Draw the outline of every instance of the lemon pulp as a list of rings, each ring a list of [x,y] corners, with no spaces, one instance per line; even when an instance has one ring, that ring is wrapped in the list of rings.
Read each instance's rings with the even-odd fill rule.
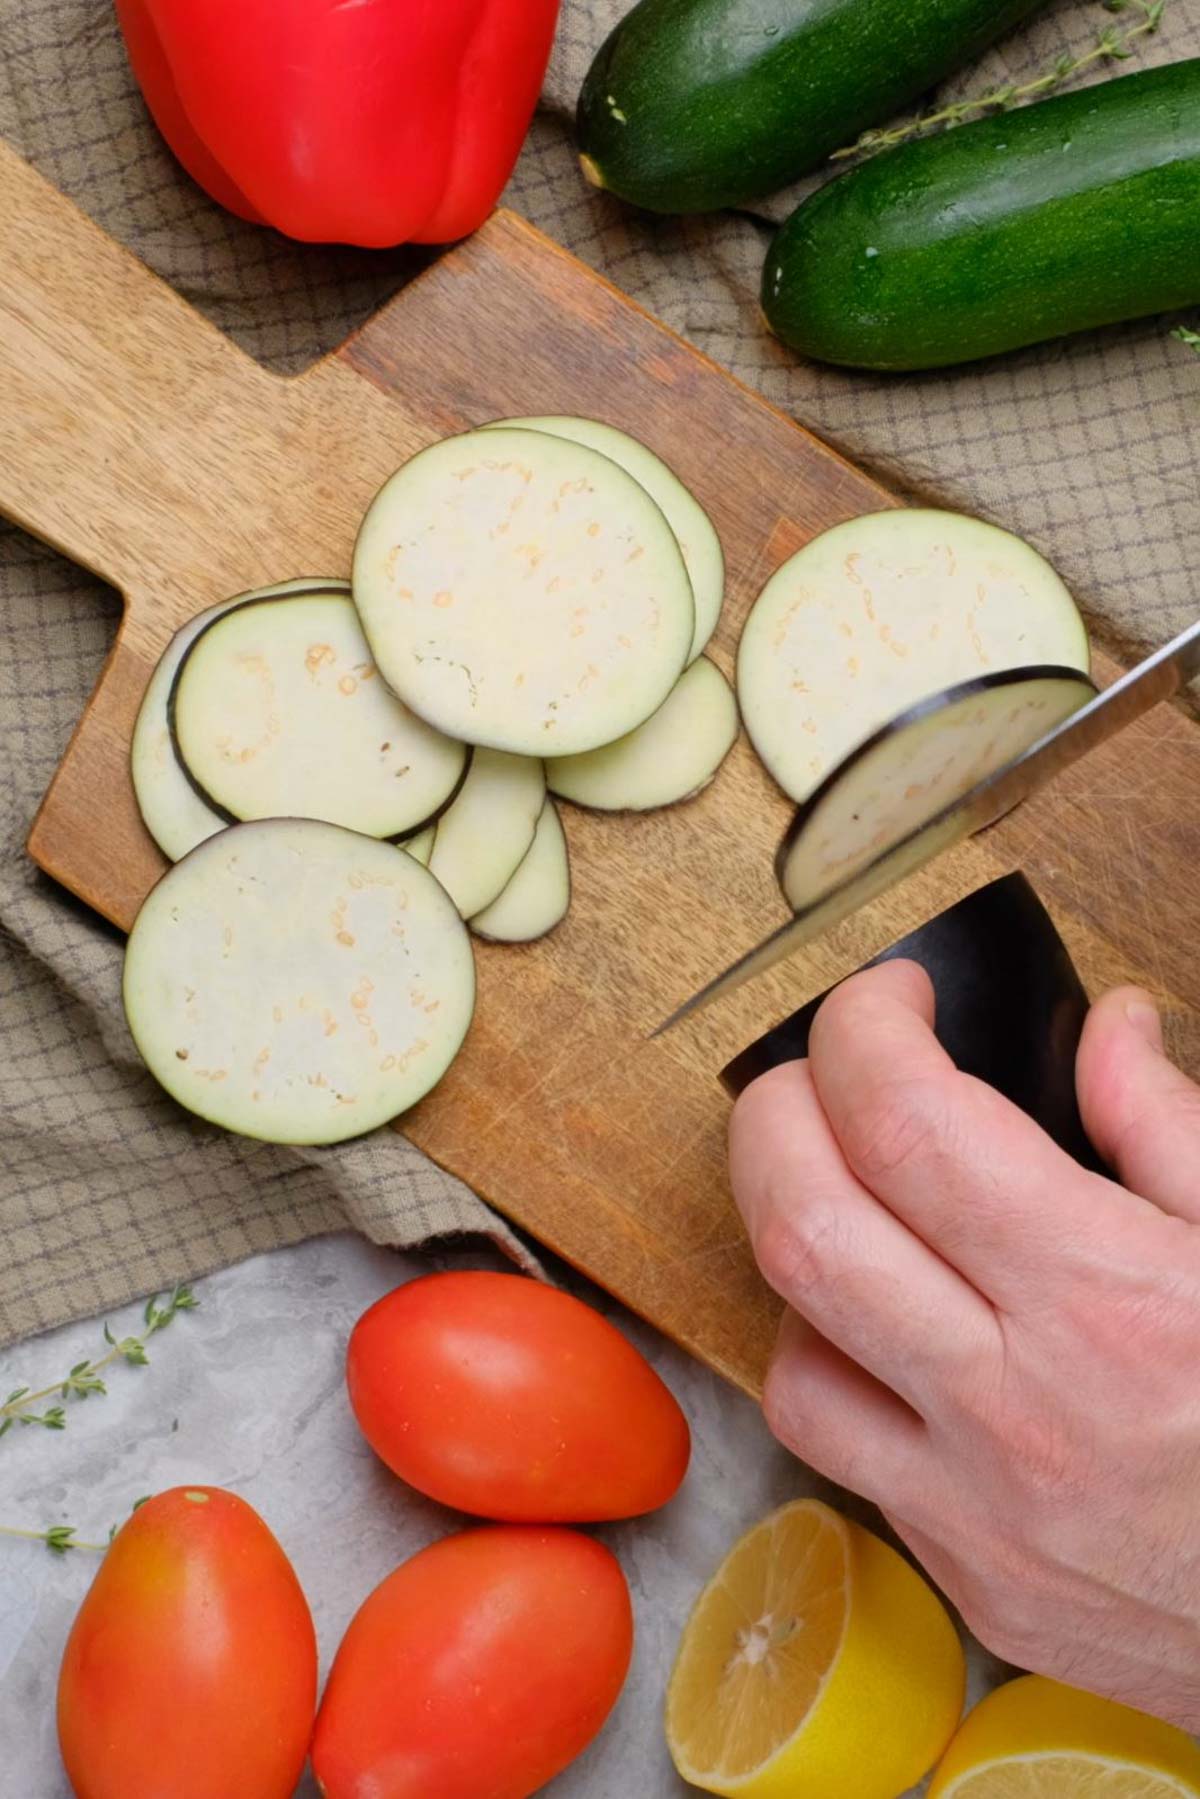
[[[712,1792],[764,1799],[893,1799],[924,1774],[945,1746],[961,1713],[964,1672],[959,1640],[941,1603],[916,1571],[881,1540],[816,1501],[802,1500],[781,1508],[740,1539],[701,1595],[683,1635],[668,1695],[665,1727],[676,1767],[685,1779]]]

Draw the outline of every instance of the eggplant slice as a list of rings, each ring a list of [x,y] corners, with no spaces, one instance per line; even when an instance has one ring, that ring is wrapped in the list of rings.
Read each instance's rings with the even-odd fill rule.
[[[1021,873],[1011,873],[974,892],[865,964],[869,968],[900,957],[918,962],[930,976],[936,997],[936,1036],[961,1071],[987,1082],[1030,1115],[1065,1150],[1091,1169],[1101,1166],[1083,1128],[1076,1099],[1075,1059],[1089,1001],[1068,952],[1035,890]],[[744,1050],[722,1071],[722,1083],[734,1097],[768,1069],[807,1056],[812,1025],[826,994],[821,994]]]
[[[757,752],[785,793],[802,804],[852,749],[895,716],[927,697],[976,677],[1019,667],[1053,665],[1088,672],[1088,637],[1071,595],[1053,568],[1020,538],[976,519],[937,510],[897,509],[853,519],[816,537],[768,581],[749,615],[739,647],[736,688],[744,722]]]
[[[168,716],[168,703],[176,672],[189,647],[209,622],[246,600],[268,598],[283,593],[333,591],[349,592],[349,582],[335,577],[300,577],[234,596],[200,612],[178,630],[167,645],[147,685],[131,739],[131,778],[142,819],[157,845],[171,861],[177,860],[228,823],[198,795],[176,757]]]
[[[849,819],[852,843],[861,841],[864,821],[848,802],[856,786],[837,796],[842,769],[831,776],[808,806],[799,811],[777,854],[776,869],[786,895],[813,890],[825,875],[831,858],[852,868],[794,910],[796,915],[739,957],[681,1005],[651,1034],[655,1037],[779,963],[970,835],[999,819],[1024,793],[1020,773],[1042,744],[1056,743],[1066,724],[1096,698],[1094,682],[1072,669],[1009,670],[924,702],[860,747],[865,759],[882,744],[883,758],[873,764],[886,781],[904,775],[904,723],[921,732],[914,740],[919,757],[927,753],[922,724],[994,690],[1007,696],[999,714],[1017,724],[1010,756],[989,769],[984,758],[978,759],[979,779],[964,791],[952,771],[934,763],[939,792],[953,796],[936,811],[931,793],[909,818],[905,813],[914,797],[898,787],[882,793],[873,815],[876,825],[890,818],[895,835],[883,838],[873,856],[858,865],[823,828]],[[1035,703],[1031,711],[1010,704],[1025,685]],[[1021,732],[1045,724],[1036,736],[1021,742]],[[816,832],[810,845],[804,841],[815,817]],[[843,766],[851,771],[859,758],[855,752]],[[1049,715],[1040,717],[1040,707],[1051,700]],[[821,803],[832,795],[830,811]]]
[[[388,689],[372,661],[350,596],[326,591],[247,601],[208,624],[187,650],[176,675],[170,703],[171,726],[177,754],[198,792],[213,809],[236,821],[296,816],[323,820],[379,838],[404,838],[433,821],[454,795],[465,774],[468,750],[415,717]]]
[[[228,821],[201,798],[178,761],[170,729],[168,704],[177,669],[191,645],[208,624],[240,602],[231,599],[202,611],[178,630],[170,640],[152,674],[141,703],[131,740],[131,776],[139,811],[149,833],[168,860],[177,861],[202,842],[225,827]]]
[[[488,940],[503,943],[528,943],[546,935],[567,915],[571,894],[569,857],[565,834],[553,800],[546,796],[532,844],[510,881],[494,902],[470,920],[471,931]]]
[[[469,1027],[476,991],[469,935],[439,882],[398,847],[312,820],[273,819],[231,827],[203,843],[164,875],[141,907],[127,943],[123,992],[131,1033],[152,1074],[176,1100],[203,1119],[241,1134],[278,1143],[332,1143],[367,1132],[411,1106],[433,1087],[453,1060]]]
[[[545,773],[540,760],[479,748],[459,793],[437,824],[428,867],[448,892],[462,917],[467,918],[487,907],[501,894],[530,849],[546,795]]]
[[[739,726],[737,704],[728,682],[712,662],[703,657],[689,666],[657,712],[646,722],[616,742],[580,756],[553,758],[547,764],[547,784],[554,794],[585,808],[608,811],[641,811],[669,805],[694,797],[713,779],[737,737]]]
[[[696,621],[691,587],[675,537],[658,507],[628,473],[592,448],[541,433],[497,427],[444,440],[417,454],[386,483],[369,508],[354,549],[353,592],[371,651],[385,679],[408,707],[439,730],[465,742],[531,756],[579,753],[620,737],[651,715],[667,696],[688,659]]]
[[[968,682],[917,705],[867,739],[830,774],[796,816],[778,853],[777,870],[785,896],[795,912],[812,906],[909,837],[1095,697],[1096,688],[1088,677],[1069,668],[1040,667],[991,675]]]
[[[565,415],[500,420],[500,425],[541,432],[591,447],[626,469],[662,511],[679,544],[692,588],[696,617],[689,662],[695,662],[710,639],[718,621],[724,597],[725,571],[723,550],[715,526],[694,495],[663,460],[638,439],[613,426],[590,419]]]
[[[424,867],[428,867],[436,833],[436,826],[430,826],[414,836],[404,840],[401,847]]]

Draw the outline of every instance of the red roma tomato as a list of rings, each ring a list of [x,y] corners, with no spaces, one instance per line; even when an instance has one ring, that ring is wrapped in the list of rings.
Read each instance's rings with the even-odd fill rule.
[[[351,1622],[335,1658],[318,1715],[312,1750],[313,1768],[325,1799],[526,1799],[561,1771],[598,1734],[619,1694],[630,1662],[633,1628],[629,1594],[618,1562],[606,1548],[580,1533],[551,1527],[502,1526],[468,1531],[435,1543],[398,1568],[368,1597]]]
[[[290,1799],[302,1771],[312,1726],[317,1678],[316,1638],[307,1602],[286,1554],[256,1512],[246,1502],[219,1488],[173,1488],[144,1503],[122,1528],[104,1558],[68,1638],[59,1680],[58,1729],[64,1764],[77,1799]]]
[[[384,1297],[361,1317],[351,1336],[346,1370],[350,1400],[362,1432],[381,1459],[412,1487],[455,1509],[503,1521],[583,1522],[632,1517],[660,1506],[673,1496],[686,1472],[690,1450],[688,1425],[674,1397],[646,1361],[618,1330],[583,1302],[523,1276],[472,1271],[437,1274],[415,1280]]]

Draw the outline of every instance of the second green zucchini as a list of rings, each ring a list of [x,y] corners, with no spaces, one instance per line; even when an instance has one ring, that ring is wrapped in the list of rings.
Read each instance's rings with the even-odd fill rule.
[[[762,302],[770,326],[783,341],[817,360],[876,370],[916,370],[963,362],[1063,335],[1200,302],[1200,58],[1113,80],[883,152],[820,190],[800,206],[778,233],[765,264]]]

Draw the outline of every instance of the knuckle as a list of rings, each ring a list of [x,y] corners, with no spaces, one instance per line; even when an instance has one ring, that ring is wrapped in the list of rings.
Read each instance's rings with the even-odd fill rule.
[[[807,1377],[803,1363],[784,1358],[773,1363],[763,1384],[762,1411],[770,1433],[786,1448],[822,1476],[869,1498],[879,1498],[876,1462],[869,1439],[831,1414],[828,1405],[820,1402],[819,1390]]]
[[[916,1166],[924,1166],[942,1154],[948,1127],[947,1106],[941,1084],[927,1079],[897,1079],[885,1086],[849,1121],[842,1134],[842,1149],[855,1170],[868,1185],[888,1180]]]
[[[1164,1240],[1157,1253],[1148,1258],[1140,1241],[1117,1245],[1123,1265],[1106,1267],[1101,1290],[1094,1279],[1073,1282],[1060,1303],[1059,1320],[1066,1340],[1077,1354],[1086,1354],[1089,1364],[1104,1371],[1115,1400],[1156,1402],[1185,1383],[1191,1390],[1194,1366],[1196,1323],[1200,1310],[1200,1263],[1192,1253],[1193,1227],[1172,1228],[1180,1221],[1162,1218]]]
[[[794,1201],[789,1207],[772,1206],[756,1235],[755,1254],[760,1268],[769,1285],[803,1312],[803,1297],[820,1286],[829,1278],[837,1235],[836,1222],[823,1207],[797,1205]]]
[[[1058,1412],[1025,1409],[1015,1405],[1006,1409],[1000,1434],[1011,1468],[1019,1477],[1028,1501],[1041,1505],[1071,1504],[1081,1480],[1080,1459],[1074,1433]]]
[[[813,1037],[819,1043],[830,1038],[856,1034],[864,1025],[871,1003],[869,995],[864,992],[862,983],[853,976],[832,989],[820,1006],[813,1027]]]
[[[1060,1505],[1074,1503],[1091,1472],[1091,1451],[1076,1408],[1057,1396],[1048,1382],[1009,1363],[990,1379],[976,1386],[967,1403],[983,1454],[1000,1488],[1009,1495],[1024,1529],[1036,1531],[1040,1519]]]

